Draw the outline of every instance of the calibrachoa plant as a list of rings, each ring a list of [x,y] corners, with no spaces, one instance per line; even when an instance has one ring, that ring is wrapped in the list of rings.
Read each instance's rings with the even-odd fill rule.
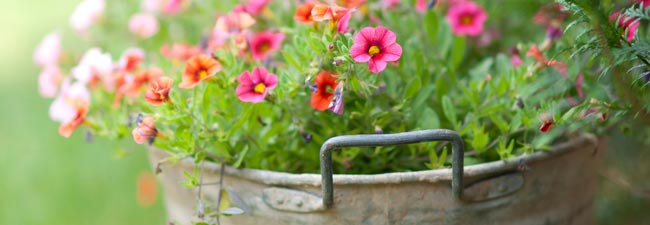
[[[204,159],[233,166],[300,173],[319,171],[318,149],[327,138],[348,134],[393,133],[425,129],[447,128],[459,131],[467,145],[466,164],[472,164],[502,159],[548,149],[555,143],[583,132],[601,132],[635,118],[648,121],[649,44],[644,29],[650,14],[646,1],[624,1],[606,5],[585,0],[562,0],[557,3],[514,0],[496,5],[487,0],[402,1],[398,0],[366,1],[362,0],[315,1],[279,0],[217,1],[163,0],[123,1],[83,0],[69,18],[74,34],[59,31],[46,35],[34,54],[34,61],[41,70],[38,81],[41,96],[54,99],[49,112],[51,118],[61,124],[58,131],[64,138],[76,133],[115,139],[128,138],[139,144],[151,145],[169,152],[171,161],[193,157],[198,166]],[[447,143],[425,143],[396,147],[356,148],[334,154],[336,173],[374,173],[431,169],[449,166]],[[188,186],[197,186],[199,174],[187,174]]]

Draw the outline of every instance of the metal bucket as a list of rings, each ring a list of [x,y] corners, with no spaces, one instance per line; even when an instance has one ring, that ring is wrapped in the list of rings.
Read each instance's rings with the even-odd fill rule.
[[[246,225],[269,224],[275,225],[294,224],[340,224],[344,225],[361,224],[528,224],[592,224],[592,214],[599,164],[600,145],[594,135],[584,135],[555,146],[553,150],[535,153],[506,160],[462,167],[462,142],[455,132],[447,130],[429,130],[396,134],[341,136],[328,140],[321,150],[321,174],[293,174],[251,169],[224,168],[223,186],[235,196],[240,207],[246,209],[246,214],[220,218],[221,224]],[[446,140],[454,142],[452,168],[425,171],[392,173],[373,175],[331,175],[331,150],[345,147],[405,144],[432,140]],[[191,172],[195,166],[192,160],[185,160],[175,165],[161,164],[162,173],[158,175],[163,187],[169,219],[177,224],[189,224],[196,220],[197,188],[186,188],[179,183],[185,180],[183,171]],[[220,165],[206,162],[201,168],[202,180],[214,182],[219,179]],[[203,186],[202,193],[205,202],[216,202],[218,191],[216,186]],[[151,161],[154,165],[167,155],[162,151],[150,148]],[[525,162],[528,170],[521,171],[521,162]]]

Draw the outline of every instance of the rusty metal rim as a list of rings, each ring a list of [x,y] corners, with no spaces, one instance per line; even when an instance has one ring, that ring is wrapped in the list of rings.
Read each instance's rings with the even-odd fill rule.
[[[532,163],[562,155],[573,150],[577,150],[586,145],[596,147],[598,142],[597,138],[591,134],[585,134],[556,145],[550,151],[541,151],[505,160],[479,164],[464,167],[464,177],[473,177],[509,171],[517,167],[522,159],[527,163]],[[451,181],[452,177],[452,170],[447,168],[443,169],[408,172],[400,172],[366,175],[361,175],[335,174],[333,178],[335,185],[386,184],[394,184],[410,182],[417,182],[434,183],[444,181]],[[293,186],[321,186],[321,175],[309,173],[297,174],[254,169],[239,169],[227,166],[226,165],[224,174],[268,185]],[[205,162],[202,167],[204,171],[218,173],[221,167],[219,163]],[[188,168],[194,168],[194,163],[192,159],[184,159],[176,166],[182,166]],[[151,147],[150,151],[161,151]]]

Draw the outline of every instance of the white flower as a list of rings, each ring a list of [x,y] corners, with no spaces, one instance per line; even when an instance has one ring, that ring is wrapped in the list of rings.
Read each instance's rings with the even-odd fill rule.
[[[85,34],[88,28],[100,19],[104,12],[105,6],[105,0],[85,0],[76,7],[70,19],[71,25],[74,29],[80,33]]]

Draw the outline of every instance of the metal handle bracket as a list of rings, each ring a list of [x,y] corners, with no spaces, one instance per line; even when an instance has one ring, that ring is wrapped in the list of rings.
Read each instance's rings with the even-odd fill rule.
[[[462,195],[463,187],[463,166],[464,148],[462,139],[458,133],[454,131],[445,129],[436,129],[432,130],[427,130],[407,132],[391,134],[378,134],[356,135],[339,136],[328,139],[322,146],[320,152],[320,162],[322,182],[322,186],[323,204],[324,208],[331,208],[333,204],[333,183],[332,160],[332,150],[348,147],[354,147],[385,146],[409,144],[417,143],[427,141],[451,141],[452,145],[452,178],[451,187],[454,198],[460,200]]]

